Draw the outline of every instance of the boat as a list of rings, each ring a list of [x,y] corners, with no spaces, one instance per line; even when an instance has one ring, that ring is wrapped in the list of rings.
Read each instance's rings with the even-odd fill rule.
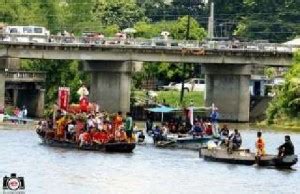
[[[212,136],[199,136],[187,135],[182,137],[174,135],[169,136],[169,134],[166,139],[158,141],[154,141],[156,147],[165,148],[176,148],[193,150],[197,150],[197,151],[201,148],[205,146],[207,146],[207,142],[212,141],[219,141],[218,139]]]
[[[259,166],[271,167],[282,168],[289,168],[297,163],[298,159],[297,155],[290,155],[282,157],[278,157],[277,155],[267,155],[259,157],[256,157],[255,153],[251,153],[249,149],[241,149],[230,152],[225,148],[219,147],[214,147],[210,148],[206,147],[200,149],[199,154],[200,157],[204,158],[204,160],[219,162],[234,164],[247,165],[253,165],[255,164]]]
[[[93,151],[112,152],[131,153],[134,149],[136,145],[136,143],[135,142],[131,143],[125,142],[117,142],[98,144],[96,143],[88,145],[79,146],[79,144],[78,143],[65,140],[60,140],[49,138],[47,138],[43,136],[38,133],[40,138],[41,138],[43,144],[48,146],[55,147],[66,148],[71,149],[75,149]]]

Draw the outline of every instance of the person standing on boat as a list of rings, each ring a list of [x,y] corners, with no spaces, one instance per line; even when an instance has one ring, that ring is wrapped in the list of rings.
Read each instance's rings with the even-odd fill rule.
[[[286,135],[285,138],[285,143],[278,147],[280,148],[278,148],[279,152],[278,157],[282,157],[290,155],[294,155],[294,146],[291,140],[289,135]]]
[[[116,132],[114,131],[119,130],[120,130],[121,126],[122,126],[123,122],[122,112],[120,111],[119,111],[113,120],[113,133],[115,137]]]
[[[149,117],[148,117],[145,126],[146,124],[146,131],[149,135],[149,132],[152,132],[153,128],[153,122],[151,118]]]
[[[77,93],[80,97],[79,99],[80,101],[83,97],[87,97],[89,94],[89,92],[85,85],[86,84],[82,84],[82,86],[78,89]]]
[[[128,111],[126,114],[125,126],[125,130],[128,141],[131,142],[132,137],[133,125],[133,121],[130,113]]]
[[[214,136],[218,136],[218,121],[219,117],[218,108],[213,105],[212,107],[212,111],[210,115],[211,120],[212,124],[212,131]]]
[[[264,156],[265,154],[265,142],[263,138],[262,137],[262,132],[257,132],[257,136],[256,147],[256,151],[257,149],[256,155],[260,157],[260,156]]]

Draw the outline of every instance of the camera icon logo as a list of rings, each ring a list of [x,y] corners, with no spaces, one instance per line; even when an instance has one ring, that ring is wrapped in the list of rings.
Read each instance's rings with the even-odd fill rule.
[[[24,190],[25,188],[25,186],[24,177],[18,177],[17,178],[16,173],[11,173],[10,177],[6,176],[3,177],[3,190],[13,190],[11,191]]]

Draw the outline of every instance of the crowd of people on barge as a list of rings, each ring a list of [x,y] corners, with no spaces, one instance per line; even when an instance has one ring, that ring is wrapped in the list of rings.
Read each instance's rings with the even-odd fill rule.
[[[110,115],[105,112],[96,112],[92,111],[89,113],[66,113],[58,109],[53,123],[49,117],[48,121],[39,121],[37,128],[38,133],[42,134],[46,138],[62,141],[77,142],[80,146],[93,144],[94,143],[100,144],[118,142],[135,142],[135,137],[132,135],[133,131],[133,123],[132,118],[130,113],[127,113],[125,118],[122,117],[122,112]]]
[[[59,106],[54,106],[53,111],[53,118],[50,118],[46,121],[39,121],[37,128],[37,133],[43,137],[49,139],[54,139],[60,141],[76,142],[81,146],[85,145],[100,144],[119,142],[129,142],[127,143],[135,142],[135,138],[133,135],[134,124],[130,112],[126,112],[126,118],[123,118],[121,110],[120,112],[113,114],[109,114],[104,111],[99,111],[99,106],[88,101],[89,92],[83,83],[77,92],[79,96],[79,104],[72,107],[71,105],[66,109],[59,108]]]

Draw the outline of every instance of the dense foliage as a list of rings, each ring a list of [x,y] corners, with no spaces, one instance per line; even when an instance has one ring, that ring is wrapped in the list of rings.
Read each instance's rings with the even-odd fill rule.
[[[275,97],[268,108],[267,113],[269,123],[279,123],[289,118],[295,119],[299,121],[300,121],[300,52],[299,52],[295,54],[292,68],[289,70],[285,76],[285,82],[283,86],[278,88],[276,88],[276,95]]]

